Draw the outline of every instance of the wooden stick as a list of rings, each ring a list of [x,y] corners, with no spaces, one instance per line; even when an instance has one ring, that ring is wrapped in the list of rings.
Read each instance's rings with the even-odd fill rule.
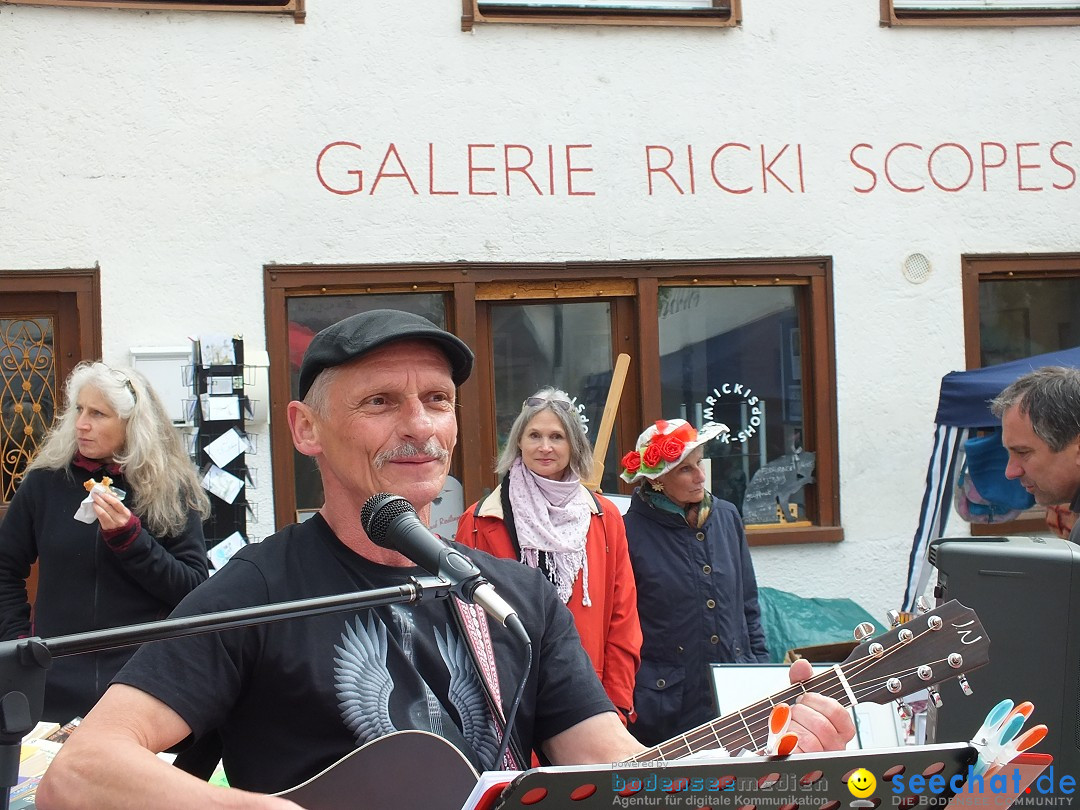
[[[606,454],[630,360],[629,354],[621,353],[617,358],[604,409],[594,445],[593,467],[591,477],[581,482],[585,487],[593,491],[599,491],[604,471]]]

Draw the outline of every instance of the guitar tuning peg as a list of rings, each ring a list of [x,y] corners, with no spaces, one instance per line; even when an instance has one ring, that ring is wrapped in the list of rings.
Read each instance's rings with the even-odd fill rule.
[[[935,707],[940,708],[943,704],[942,699],[936,687],[934,686],[928,686],[927,691],[930,698],[933,702]]]
[[[932,604],[926,597],[921,595],[916,600],[916,609],[918,613],[923,614],[932,610]]]
[[[897,610],[893,609],[888,611],[886,615],[887,621],[890,627],[897,627],[901,622],[901,613]]]
[[[913,717],[913,712],[910,706],[902,700],[897,700],[896,703],[898,713],[902,721],[908,721]]]
[[[968,696],[972,695],[973,691],[965,675],[961,674],[957,678],[958,683],[963,693]]]
[[[856,641],[860,642],[874,634],[875,628],[871,622],[862,622],[856,626],[853,633]]]

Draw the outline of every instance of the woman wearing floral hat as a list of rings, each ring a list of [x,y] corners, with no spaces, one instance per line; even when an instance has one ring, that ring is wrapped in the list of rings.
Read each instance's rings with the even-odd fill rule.
[[[579,480],[592,472],[592,449],[567,393],[548,386],[525,400],[496,466],[502,482],[488,497],[468,508],[459,520],[455,539],[463,544],[540,569],[555,587],[574,617],[581,640],[606,691],[624,721],[633,715],[633,699],[641,638],[634,582],[621,515],[612,501],[588,491]]]
[[[643,744],[655,745],[716,717],[710,662],[765,662],[769,660],[760,618],[756,579],[740,515],[733,504],[715,497],[705,488],[706,476],[701,466],[705,443],[728,430],[724,425],[708,424],[699,431],[683,419],[659,420],[640,434],[633,449],[623,457],[621,478],[630,483],[639,482],[624,520],[636,582],[643,640],[635,693],[636,720],[628,727]]]

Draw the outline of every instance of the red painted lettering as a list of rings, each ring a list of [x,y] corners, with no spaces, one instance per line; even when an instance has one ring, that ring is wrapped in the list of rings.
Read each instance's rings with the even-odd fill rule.
[[[693,147],[689,143],[687,146],[687,158],[689,173],[689,178],[690,194],[692,195],[696,193],[696,185],[693,155]]]
[[[996,142],[982,142],[980,145],[982,184],[982,191],[987,191],[987,170],[992,169],[999,168],[1005,165],[1007,160],[1007,149],[1003,144]],[[992,163],[988,162],[987,151],[988,147],[994,147],[999,150],[1000,162]]]
[[[905,193],[913,193],[923,190],[926,186],[908,187],[900,186],[892,177],[890,170],[890,161],[894,153],[901,148],[912,148],[922,152],[922,147],[917,144],[905,142],[893,146],[886,155],[884,162],[884,173],[889,184],[898,190]]]
[[[468,186],[470,195],[479,196],[485,196],[496,195],[495,190],[487,191],[476,191],[474,184],[474,176],[479,173],[484,172],[490,172],[494,173],[494,167],[484,166],[477,166],[474,162],[474,150],[479,149],[492,149],[496,146],[493,144],[469,144],[467,148],[468,150]]]
[[[434,144],[429,142],[428,146],[429,158],[429,194],[434,196],[437,195],[458,195],[459,191],[449,190],[435,190],[435,173]]]
[[[1026,147],[1037,147],[1039,143],[1016,143],[1018,189],[1022,191],[1042,191],[1044,186],[1035,186],[1029,187],[1024,185],[1024,180],[1023,173],[1025,169],[1036,169],[1041,168],[1041,164],[1037,163],[1029,164],[1024,163],[1022,152]]]
[[[1050,149],[1050,158],[1053,163],[1060,167],[1065,169],[1070,175],[1070,182],[1066,185],[1060,185],[1054,182],[1053,187],[1059,190],[1066,190],[1071,188],[1075,185],[1077,177],[1077,173],[1072,166],[1059,160],[1056,153],[1058,148],[1062,146],[1071,147],[1074,145],[1070,142],[1064,141],[1060,141],[1053,144]]]
[[[760,146],[763,188],[763,193],[768,193],[768,175],[772,175],[787,191],[793,192],[793,189],[787,185],[773,169],[773,167],[780,159],[789,146],[786,143],[771,161],[766,164],[766,157],[764,144]]]
[[[971,155],[964,147],[959,144],[950,142],[941,144],[934,148],[930,154],[927,163],[928,172],[931,180],[938,188],[948,192],[956,192],[962,190],[969,183],[973,176],[974,170],[974,163]],[[953,187],[949,187],[938,181],[934,169],[934,158],[946,148],[952,148],[957,149],[962,153],[966,160],[968,165],[966,177],[960,185]]]
[[[548,168],[549,192],[551,195],[555,195],[554,178],[554,149],[553,145],[548,145],[547,149],[548,155]]]
[[[662,173],[668,178],[681,195],[685,193],[679,184],[672,175],[670,170],[674,162],[674,155],[672,150],[666,146],[656,145],[645,145],[646,166],[648,183],[648,192],[650,196],[654,194],[653,177],[653,173]],[[652,154],[653,150],[660,151],[667,154],[667,165],[654,167],[652,163]]]
[[[874,171],[860,163],[856,159],[856,150],[867,149],[874,149],[870,144],[860,143],[851,148],[849,155],[849,161],[858,169],[867,173],[870,177],[870,186],[862,188],[855,186],[852,188],[858,193],[866,194],[871,192],[876,188],[877,182],[877,176]]]
[[[369,194],[373,196],[379,183],[384,177],[404,177],[408,182],[414,195],[418,195],[418,191],[402,161],[396,148],[395,144],[391,143],[388,148],[381,163],[375,179],[370,190]],[[390,172],[385,170],[391,157],[394,158],[401,170],[400,172]]]
[[[347,147],[354,148],[357,152],[361,151],[361,146],[352,142],[344,141],[338,141],[329,144],[320,151],[316,163],[316,171],[319,182],[330,192],[341,195],[351,195],[363,190],[363,170],[350,169],[344,173],[356,176],[356,188],[335,188],[328,183],[324,176],[322,163],[328,152],[336,147]]]
[[[578,173],[592,173],[593,169],[590,167],[583,168],[574,166],[572,160],[572,150],[589,149],[593,148],[591,144],[574,144],[565,146],[566,162],[567,194],[571,196],[595,196],[596,191],[575,191],[573,187],[573,174]]]
[[[750,153],[751,149],[748,145],[740,143],[725,143],[714,152],[711,161],[711,169],[712,177],[717,186],[728,193],[737,194],[746,194],[753,190],[753,186],[748,186],[741,188],[730,187],[721,182],[717,174],[716,166],[718,158],[723,151],[729,148],[734,147],[742,149]]]
[[[532,166],[534,157],[532,151],[528,146],[517,144],[505,144],[504,149],[505,177],[505,187],[507,196],[511,196],[511,191],[510,176],[511,172],[518,172],[524,175],[535,190],[537,194],[542,196],[543,192],[529,173],[528,169]],[[527,161],[521,166],[511,165],[511,160],[510,156],[511,150],[523,150],[527,155]]]

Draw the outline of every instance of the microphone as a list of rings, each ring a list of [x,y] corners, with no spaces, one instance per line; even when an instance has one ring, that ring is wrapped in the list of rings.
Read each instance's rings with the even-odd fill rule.
[[[494,589],[486,580],[477,566],[467,557],[433,534],[420,520],[413,506],[405,498],[386,493],[372,495],[361,509],[361,523],[368,536],[376,545],[399,552],[432,574],[451,582],[453,591],[465,601],[479,605],[487,614],[506,627],[527,638],[516,612]]]

